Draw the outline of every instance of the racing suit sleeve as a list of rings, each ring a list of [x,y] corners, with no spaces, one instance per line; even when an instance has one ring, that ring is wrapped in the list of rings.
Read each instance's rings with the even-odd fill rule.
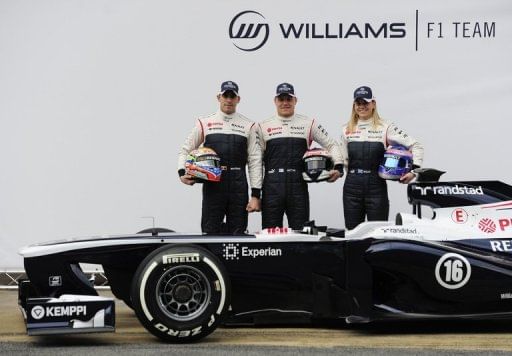
[[[203,130],[200,120],[197,120],[196,124],[187,137],[179,152],[178,159],[178,172],[179,176],[183,176],[185,173],[185,163],[187,159],[188,154],[193,150],[198,148],[202,143],[204,139]]]
[[[423,162],[424,148],[422,144],[399,128],[392,122],[387,128],[386,137],[388,144],[398,144],[404,146],[412,152],[413,156],[413,168],[417,168],[421,167]]]
[[[342,150],[340,144],[335,140],[329,136],[325,128],[324,128],[315,120],[313,120],[310,137],[315,141],[319,143],[323,148],[327,149],[333,160],[334,165],[335,169],[339,170],[343,175],[343,161]]]
[[[249,177],[251,189],[251,196],[254,197],[260,198],[261,194],[262,180],[262,152],[260,144],[259,133],[259,125],[253,124],[250,130],[248,138],[248,145],[247,149],[248,165]]]
[[[347,129],[347,127],[346,126],[342,128],[341,140],[340,142],[341,152],[344,166],[348,169],[349,160],[348,153],[348,143],[347,138],[345,133]]]

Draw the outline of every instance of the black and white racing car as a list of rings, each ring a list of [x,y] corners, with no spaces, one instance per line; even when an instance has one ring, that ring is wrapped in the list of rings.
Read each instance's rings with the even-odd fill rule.
[[[203,338],[225,321],[257,324],[272,321],[291,323],[298,320],[342,319],[351,324],[379,320],[424,318],[512,318],[512,187],[499,181],[439,182],[435,171],[424,170],[424,180],[408,185],[408,198],[413,208],[413,214],[398,213],[395,221],[367,222],[348,232],[311,225],[299,232],[281,228],[270,229],[254,234],[228,236],[181,233],[155,229],[140,234],[68,240],[34,245],[20,249],[28,279],[20,284],[19,298],[29,334],[113,331],[115,324],[114,299],[99,296],[80,267],[81,263],[102,264],[113,294],[131,307],[144,327],[159,338],[172,342],[187,342]],[[431,214],[423,216],[427,206]]]

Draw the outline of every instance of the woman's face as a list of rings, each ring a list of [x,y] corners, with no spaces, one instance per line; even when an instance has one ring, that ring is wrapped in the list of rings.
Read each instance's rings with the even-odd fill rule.
[[[364,120],[372,117],[375,106],[375,101],[368,102],[363,99],[356,99],[354,102],[354,108],[356,113],[359,117],[360,118]]]

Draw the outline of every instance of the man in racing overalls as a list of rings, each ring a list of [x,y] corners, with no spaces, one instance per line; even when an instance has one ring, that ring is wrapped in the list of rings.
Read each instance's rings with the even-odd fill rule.
[[[262,197],[262,228],[283,227],[283,215],[287,214],[288,226],[295,230],[302,229],[305,222],[309,221],[309,198],[307,184],[302,177],[303,167],[302,157],[313,141],[317,142],[328,151],[332,156],[335,167],[330,173],[330,182],[337,180],[343,173],[341,150],[338,143],[333,139],[329,137],[325,129],[315,120],[299,114],[295,114],[295,108],[297,101],[293,86],[287,83],[278,84],[274,100],[277,110],[276,115],[260,123],[260,142],[263,150],[264,174]]]
[[[262,178],[262,171],[261,150],[258,140],[256,124],[235,111],[240,99],[238,86],[233,80],[222,83],[220,92],[217,96],[220,110],[206,117],[199,118],[180,150],[178,162],[178,173],[182,182],[188,185],[194,184],[195,180],[185,172],[185,164],[188,153],[201,145],[213,149],[220,158],[222,170],[221,182],[204,182],[203,191],[201,229],[205,233],[216,233],[225,232],[235,234],[243,233],[247,230],[248,212],[260,211],[260,201]],[[246,164],[248,168],[251,188],[251,200],[248,199],[248,188],[246,174]]]
[[[376,101],[369,87],[364,86],[356,89],[354,93],[354,99],[351,119],[343,128],[341,142],[345,166],[348,172],[343,189],[343,200],[345,223],[346,229],[353,229],[367,218],[368,221],[387,220],[389,212],[389,204],[386,181],[378,175],[378,168],[383,159],[385,151],[389,145],[401,145],[412,151],[413,157],[413,169],[421,166],[423,159],[423,146],[417,141],[395,125],[381,119],[377,111]],[[411,171],[400,178],[400,182],[409,183],[415,176]]]

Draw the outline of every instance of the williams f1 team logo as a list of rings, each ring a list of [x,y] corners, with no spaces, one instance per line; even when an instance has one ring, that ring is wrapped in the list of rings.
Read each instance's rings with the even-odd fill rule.
[[[262,47],[268,41],[270,29],[269,26],[265,21],[265,17],[261,13],[250,10],[239,12],[231,21],[229,27],[229,36],[233,41],[234,46],[243,51],[255,51]]]

